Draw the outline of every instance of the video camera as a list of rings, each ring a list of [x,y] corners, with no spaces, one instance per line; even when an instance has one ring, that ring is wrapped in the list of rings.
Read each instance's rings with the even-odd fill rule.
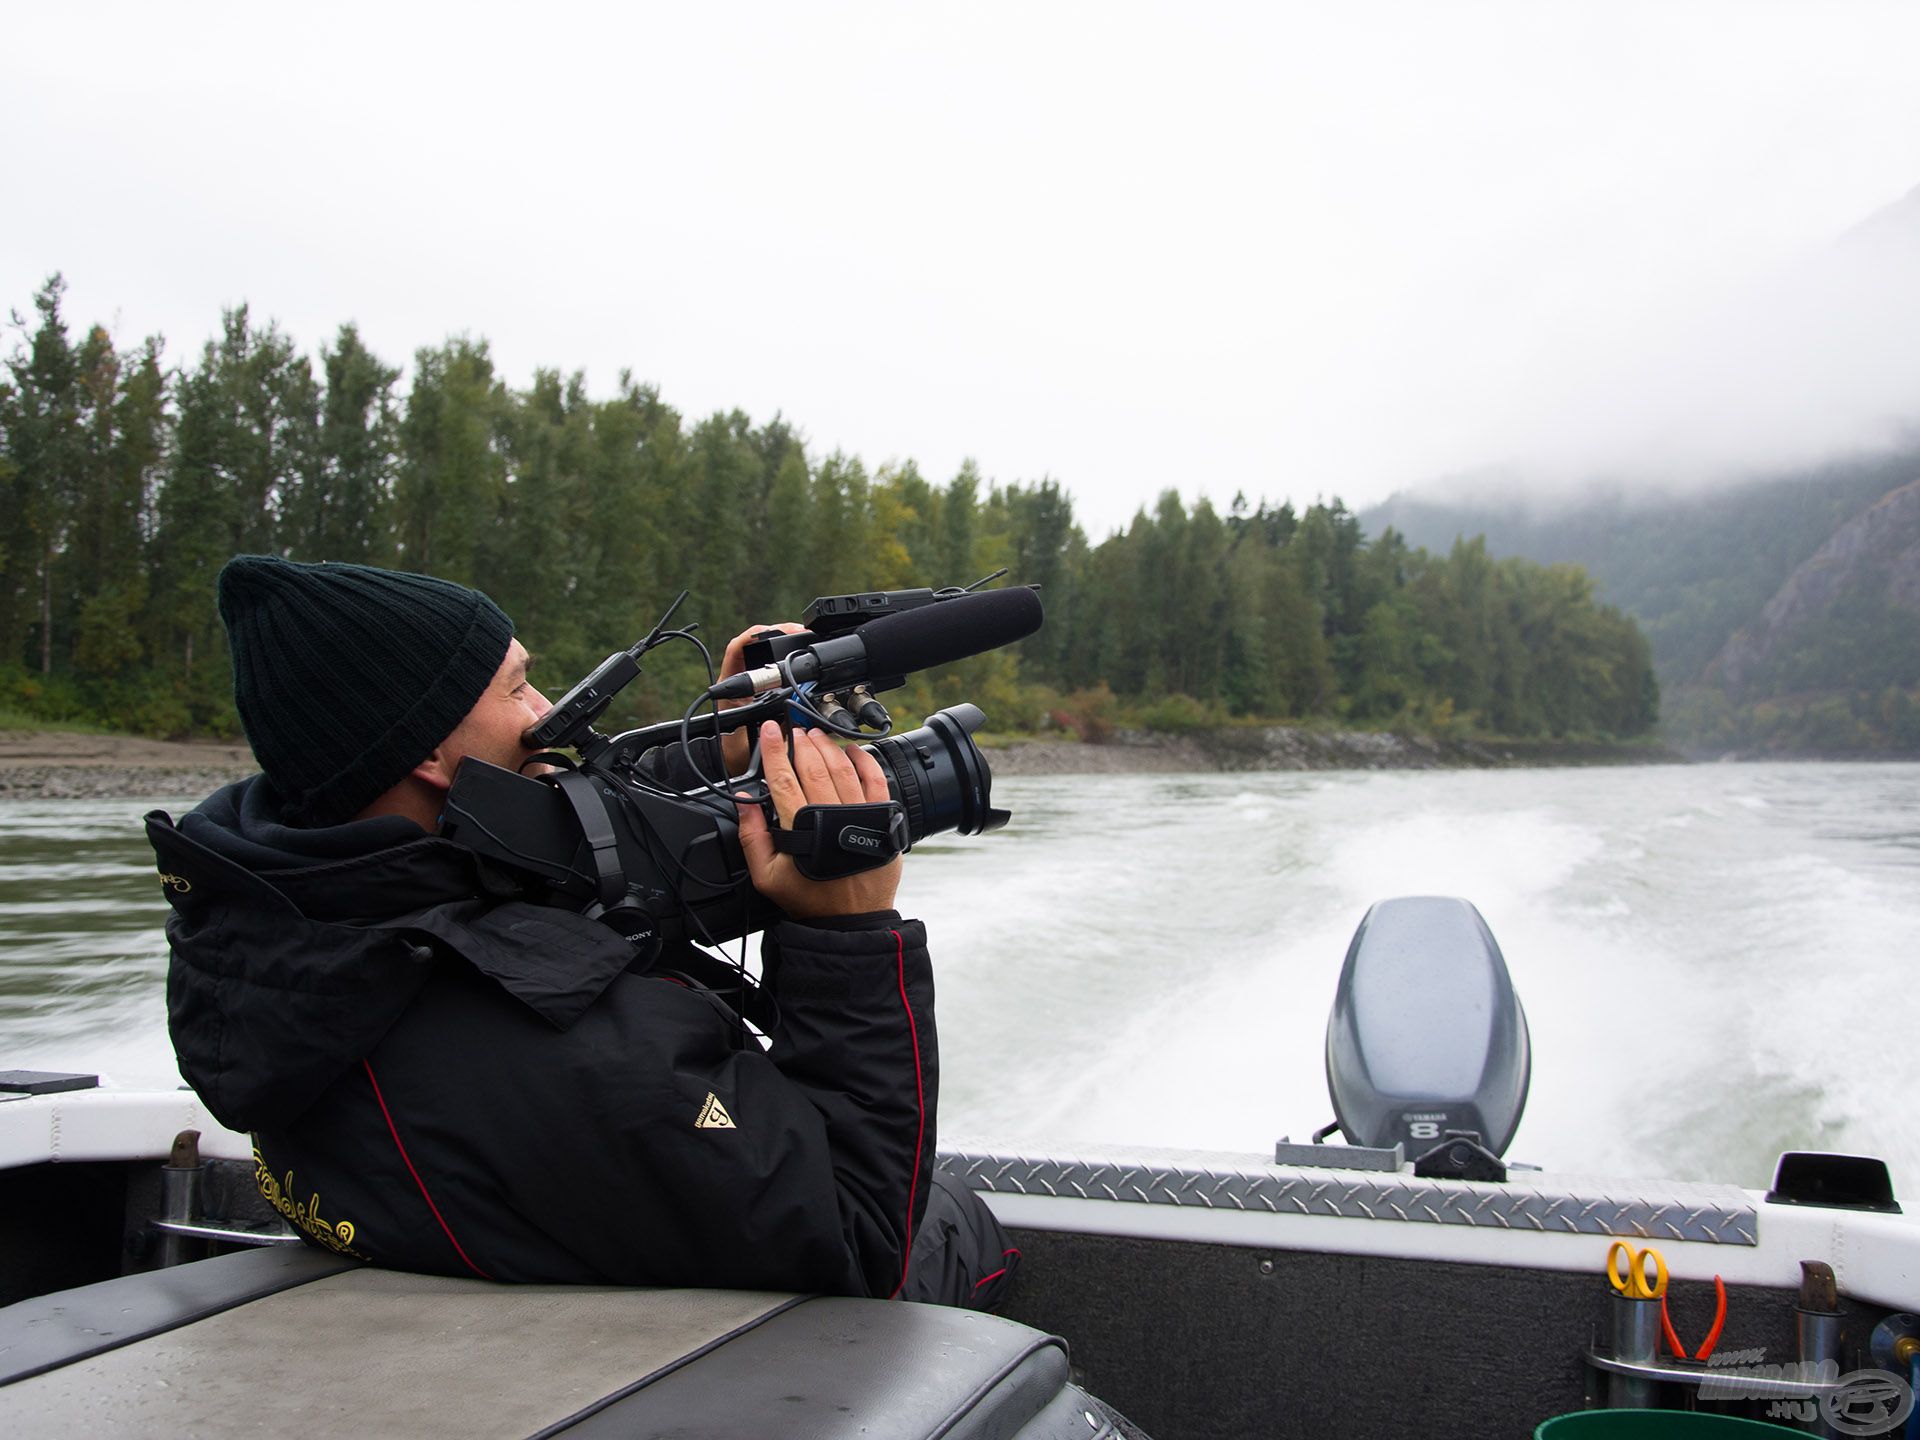
[[[716,682],[680,718],[607,737],[591,728],[620,690],[641,672],[641,656],[695,628],[667,629],[684,591],[653,631],[631,649],[611,655],[562,697],[527,737],[554,771],[533,777],[468,757],[458,771],[442,812],[441,834],[537,885],[550,903],[572,905],[626,935],[644,957],[675,939],[717,944],[774,923],[781,913],[753,889],[739,843],[736,796],[761,804],[776,842],[810,878],[827,879],[883,865],[931,833],[977,834],[1005,825],[1010,812],[991,806],[991,769],[972,737],[986,719],[972,703],[947,707],[898,737],[875,694],[904,683],[906,675],[1015,642],[1038,629],[1044,615],[1033,588],[979,589],[1003,570],[966,589],[875,591],[816,598],[803,613],[802,633],[762,632],[745,650],[745,671]],[[763,776],[757,735],[768,718],[862,740],[888,778],[890,800],[873,804],[807,806],[789,831],[780,828]],[[739,728],[748,735],[749,763],[741,775],[726,775],[721,737]],[[553,751],[575,749],[577,761]]]

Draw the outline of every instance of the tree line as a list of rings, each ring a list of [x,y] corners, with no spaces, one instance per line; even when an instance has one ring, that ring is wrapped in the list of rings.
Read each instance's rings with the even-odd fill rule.
[[[1889,564],[1915,540],[1895,543],[1902,508],[1882,509],[1878,502],[1920,481],[1920,436],[1889,449],[1835,458],[1709,490],[1657,496],[1599,492],[1535,511],[1519,501],[1444,504],[1399,496],[1362,517],[1373,526],[1397,525],[1415,541],[1482,533],[1493,552],[1581,565],[1647,636],[1662,693],[1661,733],[1668,744],[1703,754],[1920,755],[1920,627],[1897,597],[1911,588]],[[1849,527],[1871,520],[1873,544],[1844,543],[1784,610],[1790,623],[1770,623],[1764,614],[1807,562]],[[1717,660],[1743,630],[1762,645],[1743,645],[1737,681]]]
[[[1170,489],[1121,532],[1090,542],[1058,482],[988,483],[970,462],[941,484],[904,461],[873,469],[841,452],[813,458],[796,428],[780,416],[758,425],[738,409],[690,421],[626,373],[608,397],[589,396],[582,376],[541,369],[524,389],[500,377],[485,341],[462,337],[417,351],[405,379],[345,324],[314,358],[241,306],[191,363],[168,366],[159,338],[122,350],[99,325],[71,334],[57,275],[36,294],[0,383],[0,710],[28,720],[85,720],[160,735],[237,733],[214,578],[229,555],[245,552],[404,567],[475,585],[495,597],[542,659],[537,677],[550,694],[647,632],[681,589],[713,650],[746,623],[796,617],[811,596],[855,590],[969,583],[999,567],[1042,590],[1049,623],[1022,645],[917,678],[895,712],[973,698],[1002,730],[1068,725],[1091,739],[1124,722],[1172,730],[1244,719],[1293,719],[1528,736],[1635,736],[1655,724],[1658,697],[1644,637],[1620,612],[1598,604],[1583,570],[1491,558],[1478,539],[1432,555],[1388,530],[1370,540],[1338,499],[1298,509],[1237,496],[1226,513]],[[630,716],[675,715],[705,681],[697,653],[684,645],[659,653],[625,699]]]

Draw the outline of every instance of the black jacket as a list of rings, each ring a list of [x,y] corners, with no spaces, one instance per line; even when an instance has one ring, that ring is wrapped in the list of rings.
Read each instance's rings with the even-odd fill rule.
[[[885,1296],[898,1292],[930,1189],[938,1078],[931,972],[922,925],[887,913],[832,929],[786,922],[765,935],[762,974],[781,1018],[764,1053],[714,993],[635,968],[625,939],[572,912],[505,897],[468,852],[395,817],[308,831],[279,824],[270,789],[256,777],[221,790],[178,823],[156,810],[147,821],[169,900],[169,1024],[184,1075],[222,1124],[255,1133],[257,1176],[267,1197],[310,1241],[401,1268],[520,1281],[736,1286]]]

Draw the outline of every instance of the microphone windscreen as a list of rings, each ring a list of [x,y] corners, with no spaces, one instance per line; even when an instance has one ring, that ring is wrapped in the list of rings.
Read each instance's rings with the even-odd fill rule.
[[[898,676],[937,666],[1012,643],[1038,631],[1044,614],[1037,592],[1024,586],[961,595],[913,610],[873,620],[856,631],[865,645],[867,673],[876,676]]]

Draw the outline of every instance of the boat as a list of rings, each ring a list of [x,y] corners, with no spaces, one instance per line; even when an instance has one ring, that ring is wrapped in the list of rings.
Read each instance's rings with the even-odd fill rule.
[[[1327,1032],[1331,1126],[1263,1155],[1117,1147],[1064,1154],[975,1144],[943,1150],[938,1163],[984,1196],[1023,1251],[1017,1282],[999,1316],[883,1301],[742,1292],[521,1286],[371,1269],[342,1254],[322,1196],[304,1194],[257,1162],[248,1137],[222,1129],[190,1091],[103,1088],[86,1075],[0,1074],[0,1435],[350,1435],[1022,1437],[1445,1436],[1655,1434],[1598,1425],[1667,1418],[1675,1435],[1759,1422],[1820,1435],[1894,1434],[1910,1419],[1920,1354],[1920,1224],[1900,1211],[1885,1165],[1869,1157],[1787,1154],[1769,1191],[1545,1172],[1505,1158],[1526,1101],[1531,1037],[1496,941],[1471,903],[1450,897],[1397,897],[1371,908],[1347,952]]]

